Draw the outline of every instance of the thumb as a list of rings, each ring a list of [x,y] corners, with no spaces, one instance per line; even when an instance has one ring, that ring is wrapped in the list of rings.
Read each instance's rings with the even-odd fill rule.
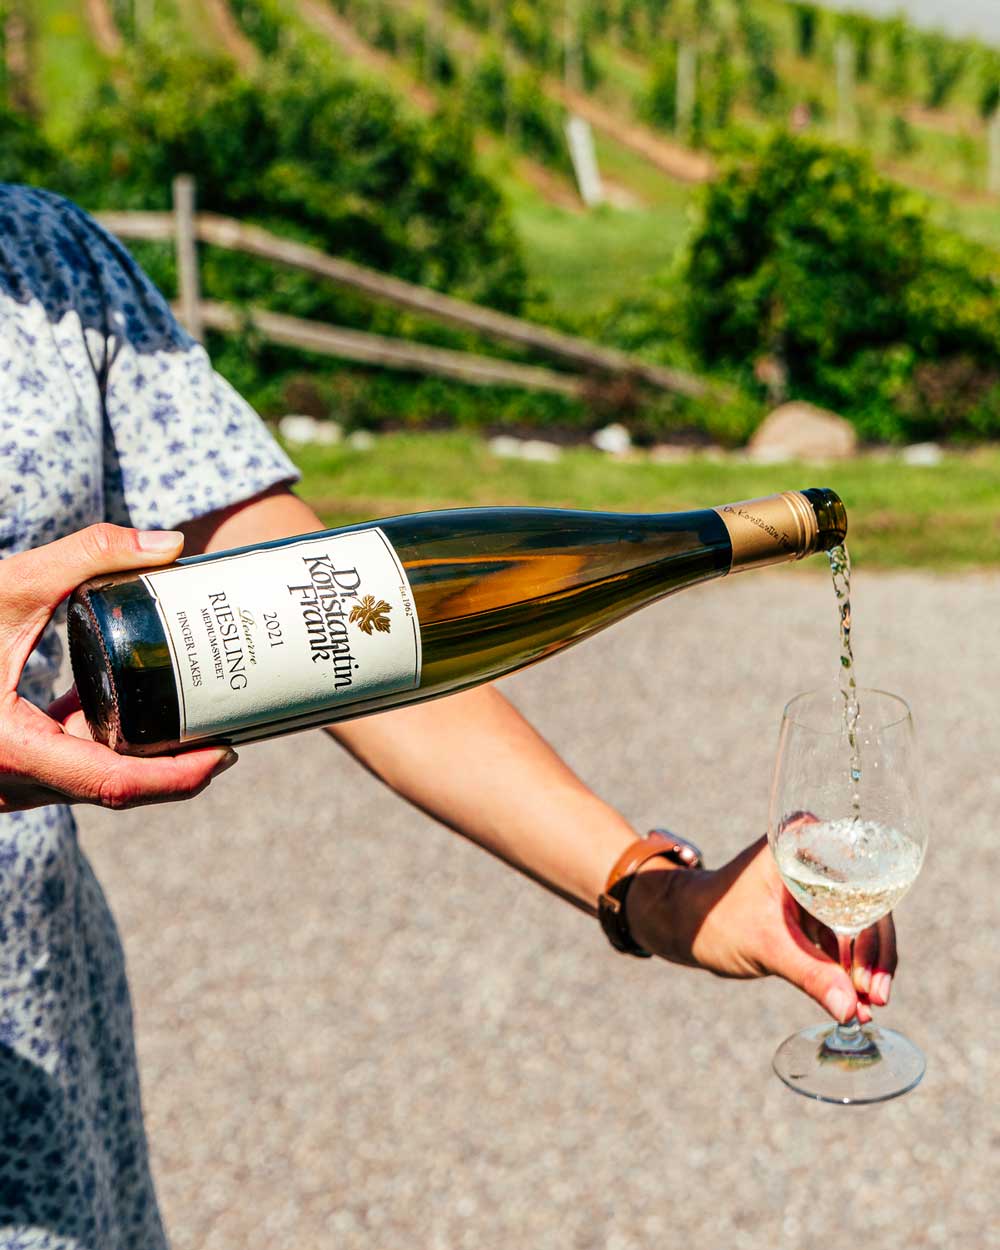
[[[788,932],[788,939],[772,960],[772,970],[812,998],[840,1023],[846,1023],[856,1015],[858,998],[850,977],[840,965],[812,944],[801,930]]]
[[[142,531],[106,524],[98,524],[43,546],[9,557],[0,564],[0,656],[18,675],[42,630],[59,604],[78,584],[94,576],[170,562],[178,557],[183,547],[184,535],[174,531]]]

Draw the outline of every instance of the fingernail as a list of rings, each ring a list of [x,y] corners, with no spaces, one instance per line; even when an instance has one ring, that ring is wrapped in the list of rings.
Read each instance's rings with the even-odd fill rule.
[[[854,1008],[853,996],[846,990],[839,988],[833,988],[824,999],[824,1006],[831,1015],[840,1022],[844,1022],[853,1014]]]
[[[211,776],[214,779],[234,765],[239,758],[237,753],[228,747],[212,771]]]
[[[872,974],[870,968],[863,967],[859,967],[854,970],[853,980],[857,989],[865,993],[869,993],[872,987]]]
[[[884,1005],[888,1003],[891,989],[891,983],[892,979],[891,974],[882,972],[875,975],[872,980],[871,997],[878,1000]]]
[[[183,543],[184,535],[178,531],[139,531],[137,540],[140,549],[153,554],[162,554],[169,551],[173,551]]]

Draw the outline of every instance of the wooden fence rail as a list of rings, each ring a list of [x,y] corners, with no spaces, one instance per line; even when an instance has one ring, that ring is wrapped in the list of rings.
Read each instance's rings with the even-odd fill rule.
[[[337,326],[327,325],[255,308],[243,311],[222,303],[205,300],[199,304],[200,322],[207,328],[236,333],[249,323],[257,333],[273,342],[331,356],[394,369],[407,370],[454,378],[475,385],[503,385],[582,396],[590,383],[581,376],[464,352],[456,351]]]
[[[200,337],[195,241],[287,264],[394,306],[550,356],[588,373],[630,377],[654,387],[694,398],[723,393],[723,388],[687,373],[641,360],[624,352],[434,291],[325,253],[307,245],[276,236],[260,228],[226,217],[193,211],[193,183],[183,175],[174,184],[175,212],[108,212],[97,215],[104,227],[125,240],[175,241],[177,247],[181,314],[190,333]],[[373,361],[374,344],[366,349],[360,345],[379,336],[357,336],[357,332],[255,311],[254,324],[267,338],[280,324],[283,343],[333,353],[334,340],[341,342],[345,358]],[[545,389],[580,394],[584,381],[566,374],[567,385],[559,388],[552,380],[564,375],[535,367],[494,361],[494,381],[499,381],[500,366],[513,378],[512,368],[520,371],[524,380],[511,385],[540,385]],[[418,357],[439,367],[445,358],[466,355],[409,343],[413,364],[393,366],[420,369]],[[473,373],[481,374],[486,357],[472,357],[477,362],[468,372],[467,380],[474,381]],[[220,305],[210,305],[218,329],[223,316]],[[380,340],[397,343],[394,358],[401,361],[401,341]],[[242,323],[239,314],[233,313],[231,329]],[[309,343],[295,341],[293,334],[311,338]],[[354,349],[368,353],[362,357],[347,354]],[[323,340],[328,348],[312,346]]]

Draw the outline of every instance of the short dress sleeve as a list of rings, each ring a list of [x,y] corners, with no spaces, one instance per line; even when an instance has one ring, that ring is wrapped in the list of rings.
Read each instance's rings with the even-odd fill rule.
[[[273,485],[296,481],[298,472],[254,411],[213,368],[206,351],[187,334],[174,318],[167,303],[121,244],[75,206],[66,205],[87,237],[87,253],[104,301],[105,340],[101,376],[104,405],[104,486],[106,519],[139,528],[169,528],[250,498]]]

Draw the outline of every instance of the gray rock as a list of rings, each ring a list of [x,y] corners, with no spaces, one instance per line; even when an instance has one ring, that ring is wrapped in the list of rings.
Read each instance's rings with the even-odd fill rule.
[[[857,447],[857,434],[850,422],[836,414],[798,400],[782,405],[771,412],[757,429],[748,445],[748,456],[759,463],[772,463],[790,460],[823,461],[849,458],[855,454]]]

